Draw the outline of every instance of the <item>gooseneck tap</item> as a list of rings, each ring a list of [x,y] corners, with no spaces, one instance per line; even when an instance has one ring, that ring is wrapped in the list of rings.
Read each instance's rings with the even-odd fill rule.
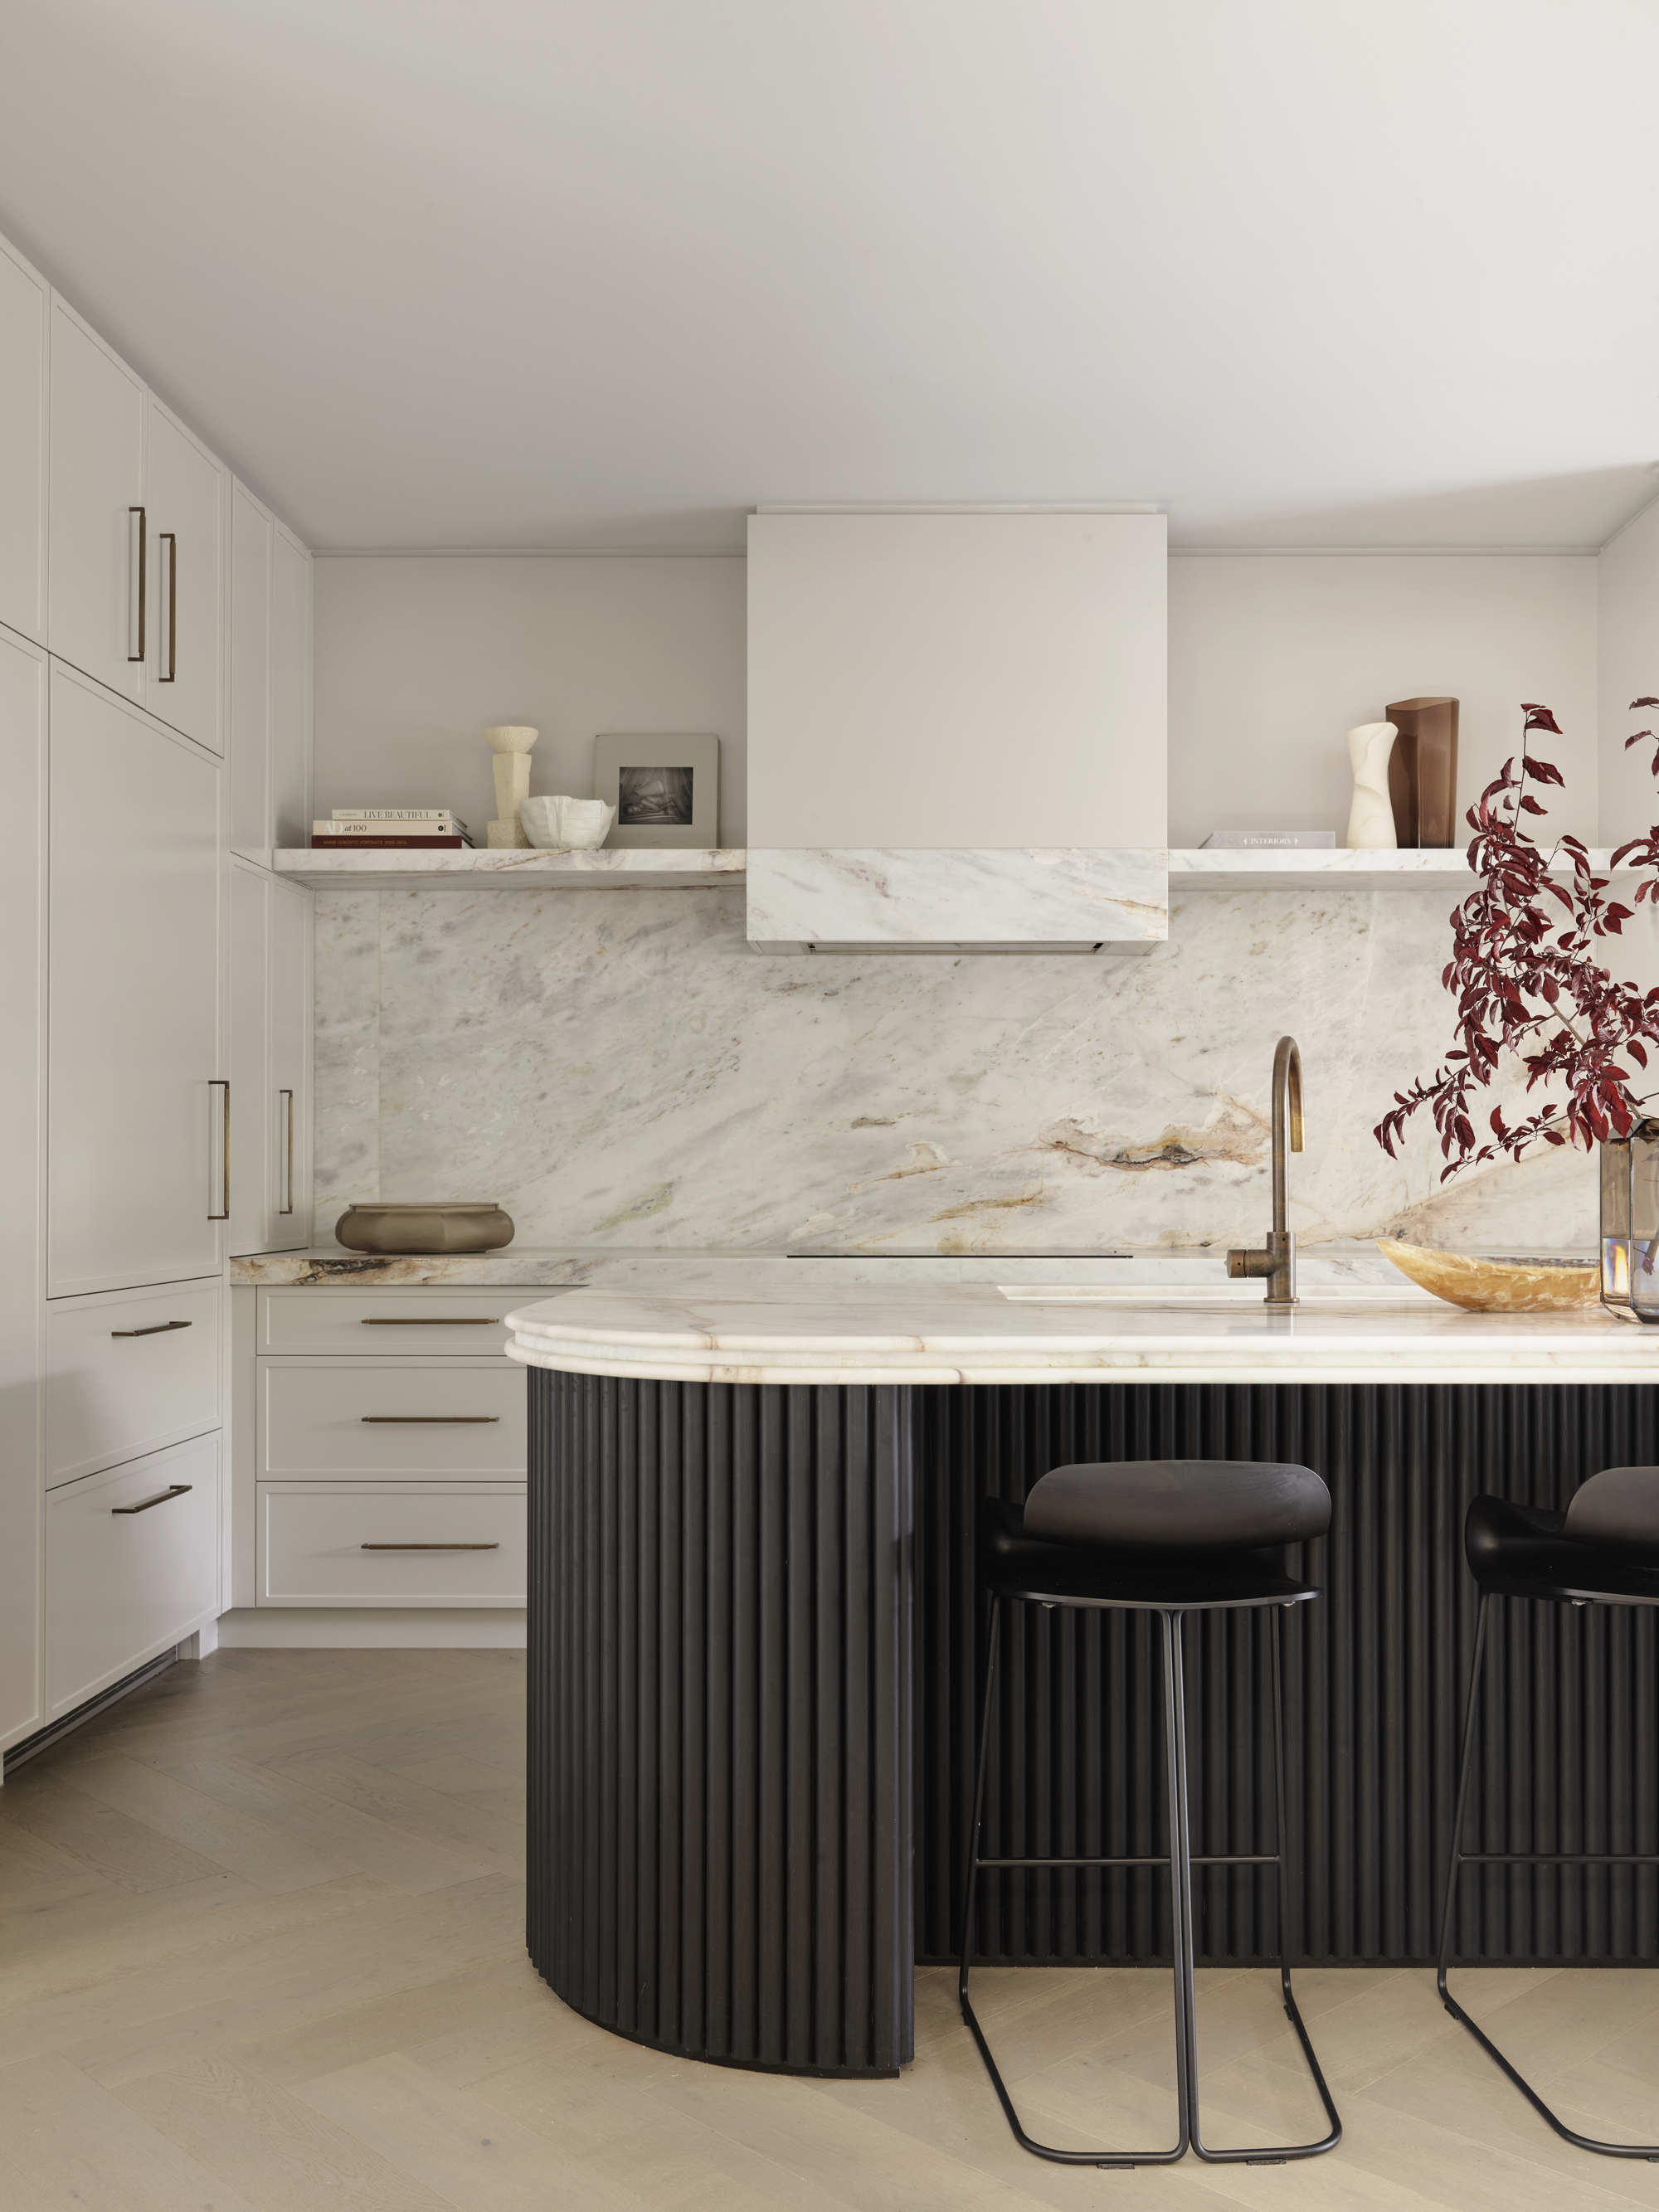
[[[1297,1303],[1294,1232],[1287,1227],[1287,1151],[1301,1152],[1304,1148],[1301,1062],[1297,1043],[1287,1035],[1278,1042],[1273,1062],[1272,1095],[1272,1224],[1263,1248],[1231,1248],[1226,1255],[1229,1278],[1266,1278],[1265,1305],[1270,1309],[1287,1309]]]

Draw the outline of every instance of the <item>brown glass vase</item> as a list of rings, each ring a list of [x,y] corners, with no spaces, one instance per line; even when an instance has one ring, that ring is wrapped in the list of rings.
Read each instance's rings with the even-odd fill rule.
[[[1455,697],[1425,696],[1390,703],[1385,709],[1385,719],[1395,725],[1398,734],[1389,760],[1389,792],[1398,845],[1402,848],[1447,848],[1460,842],[1455,800],[1459,702]]]

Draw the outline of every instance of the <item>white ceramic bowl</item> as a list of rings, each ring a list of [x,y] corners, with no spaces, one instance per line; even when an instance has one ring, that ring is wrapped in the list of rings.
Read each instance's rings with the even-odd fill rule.
[[[616,819],[616,809],[605,801],[576,799],[562,796],[527,798],[520,803],[519,819],[532,847],[553,850],[596,849],[603,846]]]

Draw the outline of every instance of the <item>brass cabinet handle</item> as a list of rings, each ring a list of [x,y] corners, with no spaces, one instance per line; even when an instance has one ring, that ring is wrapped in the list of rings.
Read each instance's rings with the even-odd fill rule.
[[[164,1491],[134,1505],[111,1509],[112,1515],[136,1515],[179,1496],[188,1493],[194,1486],[190,1485],[173,1485]]]
[[[294,1093],[292,1089],[281,1089],[277,1095],[285,1103],[286,1129],[285,1181],[286,1201],[277,1210],[283,1214],[291,1214],[294,1211]]]
[[[422,1325],[443,1326],[477,1325],[500,1325],[499,1317],[474,1316],[450,1317],[422,1316],[362,1317],[361,1326],[403,1326]]]
[[[167,674],[158,676],[158,682],[171,684],[176,680],[177,538],[173,532],[158,532],[158,547],[165,545],[168,550],[162,574],[166,593],[166,631]]]
[[[501,1416],[370,1416],[360,1417],[363,1424],[492,1424],[500,1422]]]
[[[129,651],[127,656],[129,662],[142,662],[146,659],[147,518],[144,506],[129,507]],[[135,548],[133,517],[137,517]],[[131,650],[136,627],[137,651]]]
[[[379,1552],[406,1551],[419,1552],[480,1552],[501,1548],[498,1542],[483,1543],[471,1542],[441,1543],[410,1542],[407,1543],[364,1543],[359,1547],[364,1551]]]
[[[228,1079],[211,1079],[209,1088],[222,1087],[223,1091],[222,1142],[222,1206],[220,1212],[210,1211],[206,1218],[214,1221],[228,1220],[230,1210],[230,1165],[231,1107],[230,1083]]]
[[[136,1338],[188,1328],[193,1324],[188,1320],[173,1320],[163,1323],[151,1325],[140,1328],[109,1332],[112,1338]]]

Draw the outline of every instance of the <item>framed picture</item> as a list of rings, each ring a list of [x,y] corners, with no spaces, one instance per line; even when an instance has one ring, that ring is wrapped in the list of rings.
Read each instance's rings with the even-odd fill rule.
[[[710,734],[672,735],[603,733],[595,738],[593,795],[617,808],[617,822],[606,842],[610,848],[713,848],[718,842],[719,737]]]

